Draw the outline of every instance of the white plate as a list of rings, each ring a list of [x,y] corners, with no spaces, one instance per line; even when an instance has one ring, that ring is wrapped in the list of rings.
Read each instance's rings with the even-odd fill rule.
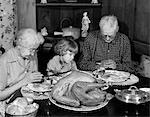
[[[103,81],[109,82],[113,85],[122,85],[123,86],[128,85],[132,85],[138,82],[139,82],[139,78],[133,74],[131,74],[128,72],[123,71],[111,70],[105,70],[105,74],[101,76],[101,74],[98,75],[98,79],[105,80]]]
[[[28,97],[33,99],[36,100],[42,100],[50,98],[49,97],[49,92],[35,92],[29,89],[29,88],[25,86],[21,88],[21,93],[24,97]]]
[[[150,88],[142,88],[138,89],[149,93],[150,93]]]
[[[122,71],[112,70],[106,70],[103,76],[99,78],[107,82],[126,82],[124,81],[128,80],[129,76],[130,78],[130,73]]]
[[[28,84],[26,87],[33,91],[38,92],[44,92],[51,91],[51,86],[47,84],[35,83],[30,83],[32,84]]]
[[[96,110],[102,108],[108,104],[109,100],[105,99],[102,103],[96,106],[85,106],[77,107],[73,107],[66,105],[62,105],[64,104],[59,103],[56,101],[50,96],[49,99],[53,104],[61,108],[69,110],[78,111],[83,111],[83,112]]]
[[[112,82],[112,85],[122,85],[120,86],[132,85],[138,82],[139,82],[139,78],[133,74],[130,75],[130,76],[126,81],[122,82]]]

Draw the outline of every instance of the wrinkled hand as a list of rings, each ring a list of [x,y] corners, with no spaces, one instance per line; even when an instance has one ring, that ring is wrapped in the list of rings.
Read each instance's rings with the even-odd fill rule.
[[[104,60],[101,62],[101,66],[105,68],[105,69],[110,68],[112,69],[116,69],[116,62],[114,60],[110,59],[106,60]]]
[[[28,73],[27,73],[24,79],[23,79],[25,84],[31,83],[34,82],[40,82],[42,80],[43,76],[44,75],[39,72],[32,72],[34,73],[30,72]]]

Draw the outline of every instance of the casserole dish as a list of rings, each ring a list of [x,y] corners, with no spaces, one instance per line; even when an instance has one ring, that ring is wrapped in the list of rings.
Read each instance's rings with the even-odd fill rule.
[[[130,86],[129,89],[118,90],[117,88],[115,91],[116,92],[115,96],[117,99],[126,103],[139,104],[144,103],[150,101],[150,94],[147,92],[140,90],[135,86]]]

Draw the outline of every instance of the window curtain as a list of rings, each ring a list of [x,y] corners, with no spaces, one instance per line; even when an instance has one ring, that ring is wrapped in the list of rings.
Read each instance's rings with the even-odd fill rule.
[[[17,16],[16,12],[17,14],[16,9],[16,0],[0,0],[0,46],[2,49],[3,47],[5,51],[6,51],[12,47],[13,45],[14,36],[15,36],[17,29],[17,21],[16,17],[17,19],[16,14]]]

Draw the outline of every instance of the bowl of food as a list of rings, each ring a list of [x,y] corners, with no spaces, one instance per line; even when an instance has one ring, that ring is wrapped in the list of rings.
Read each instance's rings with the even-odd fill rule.
[[[38,111],[39,107],[40,106],[36,103],[33,103],[29,102],[26,98],[22,97],[20,97],[18,98],[11,103],[7,105],[6,109],[5,114],[6,117],[35,117]]]

